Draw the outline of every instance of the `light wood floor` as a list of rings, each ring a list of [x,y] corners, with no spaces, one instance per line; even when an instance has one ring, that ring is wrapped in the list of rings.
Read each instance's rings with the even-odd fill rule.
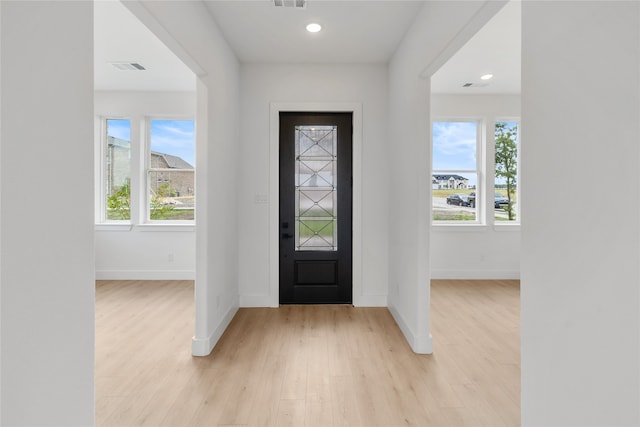
[[[278,309],[241,309],[211,355],[202,359],[190,356],[191,338],[194,330],[193,283],[186,281],[147,282],[141,281],[101,282],[96,287],[96,426],[119,426],[313,425],[456,426],[518,426],[520,420],[519,283],[514,281],[433,281],[431,290],[434,355],[416,355],[410,349],[388,311],[383,308],[355,308],[347,306],[285,306]]]

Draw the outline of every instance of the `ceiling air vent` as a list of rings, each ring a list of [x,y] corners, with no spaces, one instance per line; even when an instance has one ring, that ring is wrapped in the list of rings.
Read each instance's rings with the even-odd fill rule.
[[[467,88],[473,87],[474,88],[486,87],[490,85],[487,83],[473,83],[469,82],[464,84],[463,83],[462,87]]]
[[[306,6],[306,0],[273,0],[276,7],[297,8],[305,8]]]
[[[114,67],[119,70],[128,71],[142,71],[147,69],[139,63],[131,62],[111,62],[110,64]]]

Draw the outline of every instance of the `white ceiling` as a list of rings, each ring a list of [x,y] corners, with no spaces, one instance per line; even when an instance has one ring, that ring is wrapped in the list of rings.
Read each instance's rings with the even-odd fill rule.
[[[228,41],[242,62],[313,63],[385,63],[389,60],[423,3],[419,1],[347,1],[309,0],[305,9],[275,7],[272,0],[244,1],[226,1],[204,0],[207,6]],[[323,25],[323,30],[315,34],[308,33],[305,28],[311,21]]]
[[[109,90],[132,91],[195,91],[195,75],[118,0],[94,2],[94,84],[95,90],[105,91]],[[146,71],[120,71],[113,67],[109,62],[137,62],[145,67]]]
[[[310,0],[305,9],[276,8],[270,0],[204,0],[211,14],[241,62],[296,63],[387,63],[422,5],[422,1],[379,0],[375,1],[350,1]],[[95,2],[95,90],[172,91],[195,91],[195,75],[117,0]],[[443,67],[432,77],[432,92],[437,93],[520,93],[520,9],[518,0],[508,5]],[[146,67],[147,71],[118,71],[109,62],[138,62]],[[496,75],[486,87],[461,88],[465,82],[480,83],[479,76],[488,73]],[[323,31],[317,34],[306,33],[305,25],[311,21],[323,24]]]
[[[512,1],[502,9],[464,46],[444,65],[433,75],[431,81],[432,93],[465,94],[520,94],[521,61],[521,5],[520,1]],[[480,76],[491,73],[495,76],[489,81],[480,81]],[[473,83],[472,87],[464,88],[464,83]]]

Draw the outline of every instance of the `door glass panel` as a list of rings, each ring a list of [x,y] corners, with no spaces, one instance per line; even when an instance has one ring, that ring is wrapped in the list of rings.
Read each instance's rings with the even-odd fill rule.
[[[337,202],[337,126],[296,126],[295,131],[295,219],[295,251],[337,251],[337,218],[336,214]]]

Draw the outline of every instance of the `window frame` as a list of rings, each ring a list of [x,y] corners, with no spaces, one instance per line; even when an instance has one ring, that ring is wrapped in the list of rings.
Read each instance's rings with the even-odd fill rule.
[[[140,175],[143,180],[144,194],[141,195],[140,199],[144,208],[140,209],[141,222],[145,227],[154,226],[159,226],[163,227],[172,226],[193,226],[196,222],[196,211],[194,203],[194,219],[186,220],[155,220],[151,219],[151,179],[150,177],[152,172],[177,172],[175,170],[164,168],[152,168],[151,165],[151,127],[154,120],[192,121],[194,125],[194,155],[197,156],[196,149],[196,143],[197,139],[195,134],[196,126],[196,122],[195,117],[182,115],[148,115],[143,118],[144,122],[144,140],[142,158],[142,164]],[[194,195],[197,194],[196,171],[196,165],[193,165],[192,174],[193,172],[193,181]],[[194,156],[194,164],[197,160]]]
[[[133,174],[133,153],[134,149],[133,140],[133,120],[128,115],[107,115],[99,117],[99,149],[96,158],[96,207],[95,218],[96,224],[118,226],[125,226],[129,228],[133,221],[134,214],[132,204],[134,197],[134,187],[132,182]],[[130,139],[129,177],[131,190],[129,210],[130,209],[129,219],[109,219],[107,215],[107,188],[106,183],[107,169],[108,131],[108,122],[111,120],[125,120],[129,121]]]
[[[477,228],[486,226],[485,203],[486,198],[484,194],[486,167],[486,118],[474,116],[468,117],[460,116],[456,117],[446,116],[434,116],[430,122],[430,167],[431,173],[429,177],[430,181],[429,187],[431,208],[430,211],[430,218],[431,226],[435,228],[440,227],[447,228],[452,227],[468,227]],[[433,197],[433,186],[431,183],[434,175],[443,174],[458,174],[461,173],[476,174],[476,189],[475,220],[434,220]],[[475,170],[465,169],[434,169],[433,155],[434,143],[434,123],[476,123],[476,133]]]
[[[129,231],[133,230],[146,231],[182,231],[195,229],[195,208],[193,220],[157,220],[151,221],[144,218],[149,218],[148,193],[148,162],[150,158],[150,120],[188,120],[194,122],[194,134],[197,126],[196,119],[193,115],[157,115],[149,116],[145,115],[117,114],[108,113],[95,116],[94,161],[94,222],[96,231]],[[107,201],[106,170],[108,134],[108,120],[128,120],[130,125],[130,161],[129,176],[131,189],[130,200],[130,218],[126,220],[115,220],[107,218]],[[196,169],[194,164],[193,174],[194,178],[194,194],[197,194]],[[195,155],[197,140],[198,136],[194,135],[194,151]]]

